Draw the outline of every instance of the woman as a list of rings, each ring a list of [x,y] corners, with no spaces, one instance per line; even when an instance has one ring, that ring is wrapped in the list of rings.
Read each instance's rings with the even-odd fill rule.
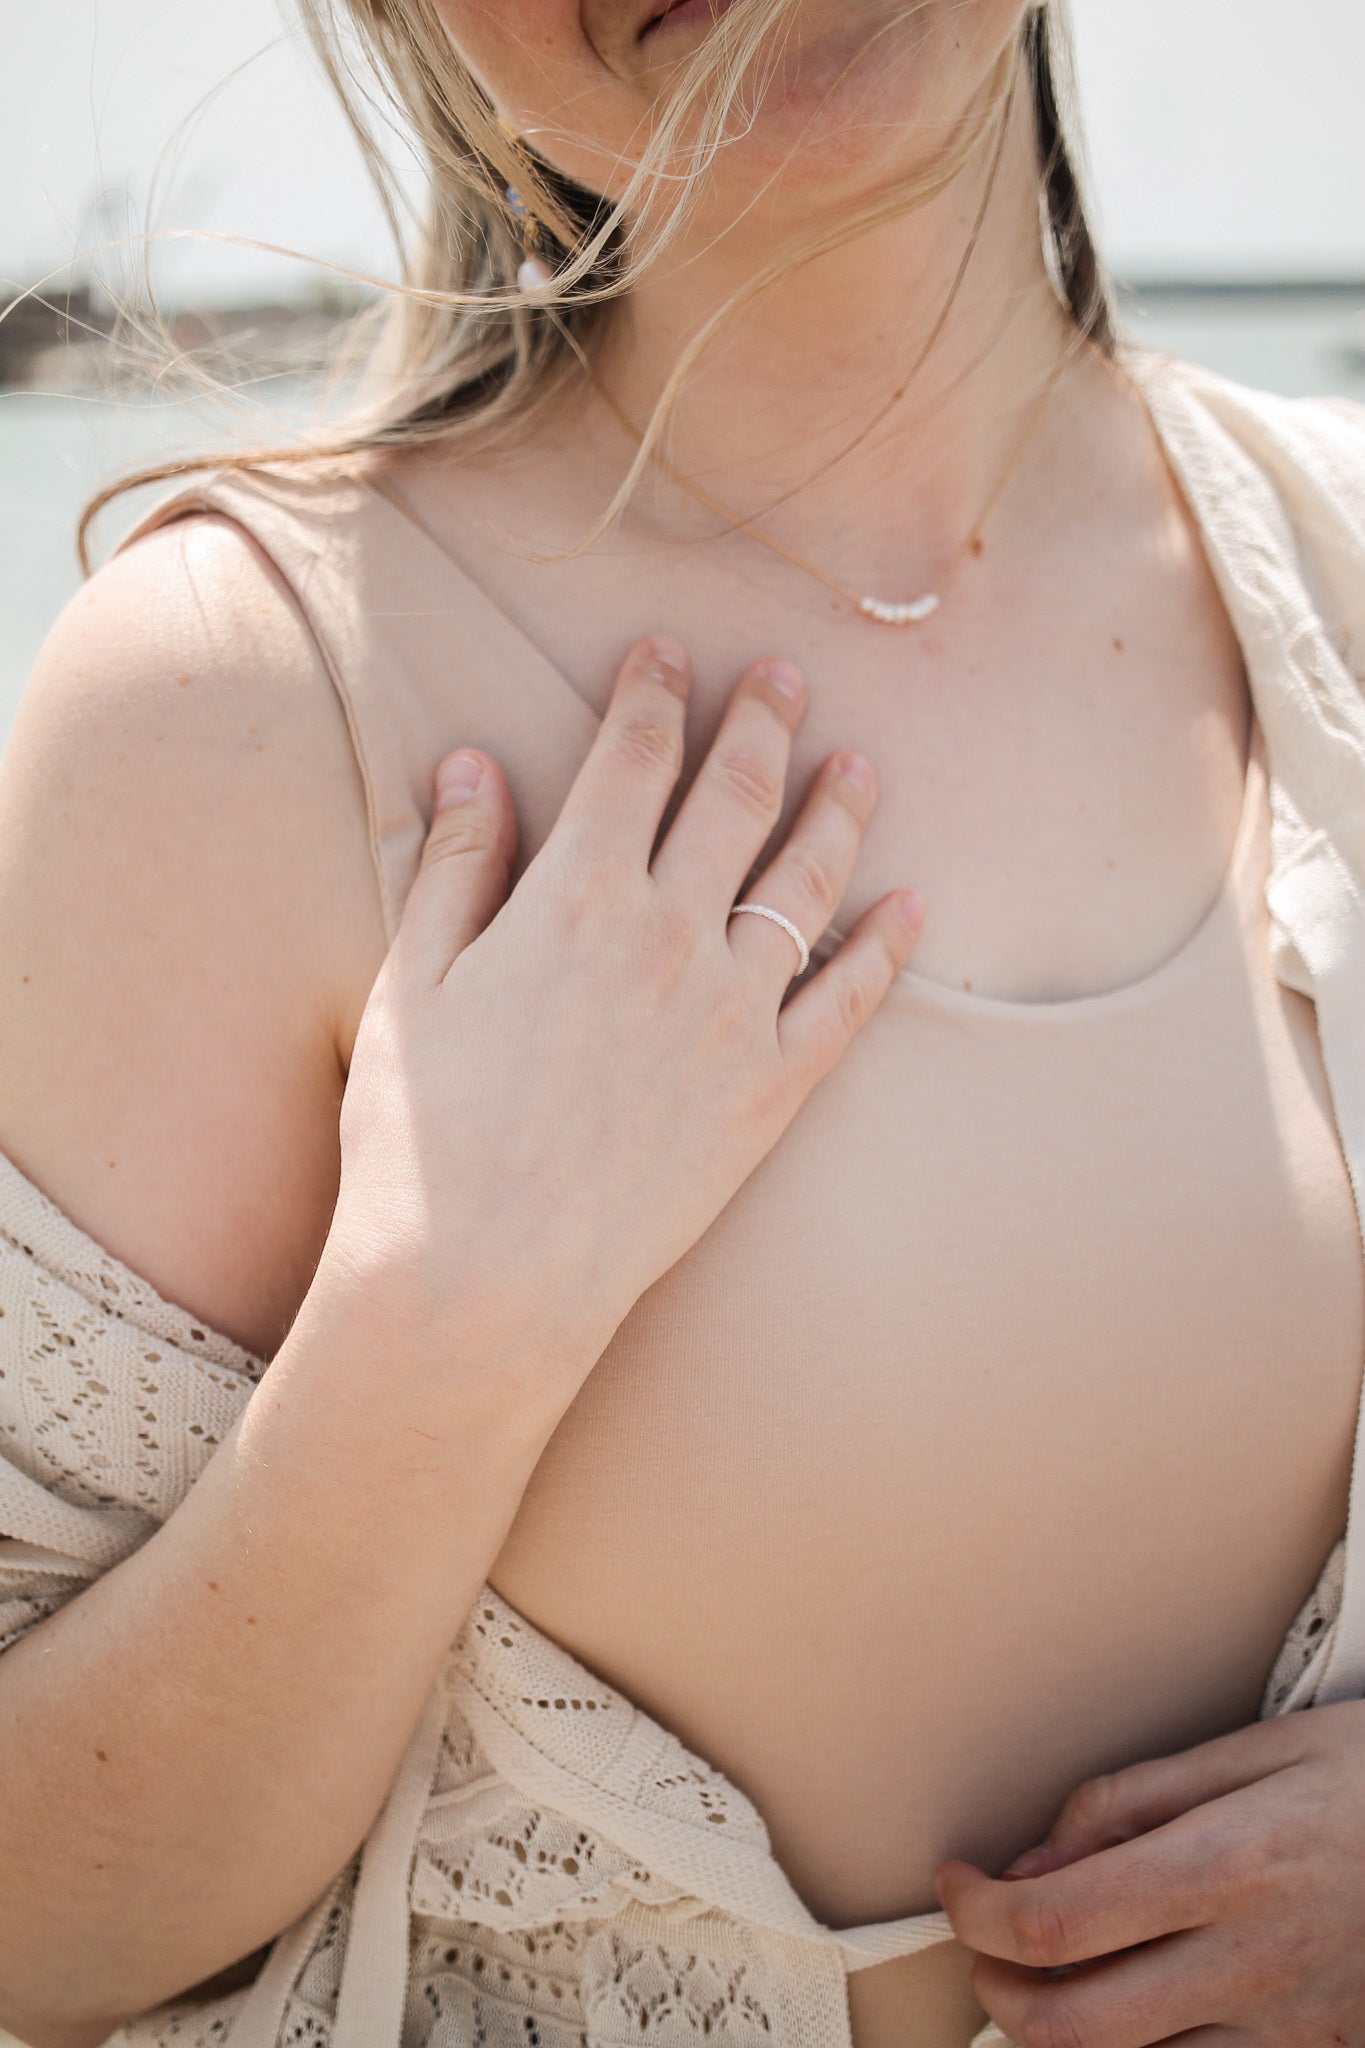
[[[33,2043],[319,2040],[342,2047],[698,2040],[868,2048],[1365,2042],[1365,1708],[1350,1479],[1365,1320],[1358,1214],[1363,720],[1357,708],[1365,422],[1347,405],[1295,408],[1119,346],[1056,105],[1066,26],[1054,4],[590,0],[377,0],[351,9],[417,128],[435,187],[417,297],[391,332],[346,459],[230,467],[157,509],[66,610],[38,662],[4,766],[5,1433],[0,2019]]]

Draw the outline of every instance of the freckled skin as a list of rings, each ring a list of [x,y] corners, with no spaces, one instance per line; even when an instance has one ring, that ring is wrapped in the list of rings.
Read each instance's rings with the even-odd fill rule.
[[[811,0],[783,26],[784,59],[761,122],[726,152],[697,228],[706,232],[752,198],[757,178],[781,166],[781,194],[768,203],[809,227],[813,202],[836,210],[881,167],[904,167],[906,132],[917,135],[926,163],[934,159],[993,61],[1013,37],[1024,9],[1020,0],[974,0],[965,29],[961,7],[938,0],[901,22],[899,0]],[[451,42],[506,117],[556,166],[595,190],[619,197],[645,120],[667,95],[708,25],[679,23],[649,30],[655,0],[510,0],[494,9],[481,0],[437,0],[436,10]]]

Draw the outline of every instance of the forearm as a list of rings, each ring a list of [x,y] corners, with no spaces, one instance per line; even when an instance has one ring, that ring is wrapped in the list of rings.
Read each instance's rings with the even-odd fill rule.
[[[142,1548],[0,1658],[0,2023],[39,2039],[90,2023],[91,2037],[195,1984],[272,1938],[318,1896],[370,1829],[436,1673],[497,1553],[538,1455],[559,1416],[530,1360],[426,1352],[365,1303],[315,1290],[234,1429],[177,1511]]]

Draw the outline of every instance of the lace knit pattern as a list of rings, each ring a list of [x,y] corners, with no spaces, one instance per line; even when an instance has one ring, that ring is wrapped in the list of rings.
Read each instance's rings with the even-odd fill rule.
[[[1344,1539],[1336,1544],[1315,1586],[1295,1618],[1275,1662],[1263,1696],[1260,1713],[1263,1720],[1309,1703],[1312,1696],[1312,1681],[1326,1660],[1343,1599],[1346,1548]]]
[[[490,1689],[532,1738],[540,1715],[574,1712],[574,1696],[524,1691],[571,1662],[489,1592],[460,1636],[447,1661],[439,1752],[411,1869],[409,1975],[401,2048],[624,2048],[628,2044],[708,2040],[773,2048],[793,2037],[786,2023],[788,1996],[764,1944],[739,1923],[651,1872],[618,1845],[563,1813],[531,1802],[492,1767],[459,1703],[473,1685]],[[666,1736],[629,1774],[642,1806],[692,1825],[735,1827],[762,1851],[768,1838],[755,1809],[717,1774]],[[290,1995],[281,2042],[330,2044],[359,1858],[346,1873]],[[170,2006],[117,2036],[121,2048],[206,2048],[229,2039],[247,1994],[237,1991],[212,2006]],[[596,1689],[594,1708],[626,1722],[634,1711],[608,1688]],[[593,1711],[580,1692],[578,1712]]]
[[[174,1509],[225,1435],[265,1367],[225,1336],[198,1323],[91,1239],[0,1156],[0,1652],[98,1574],[131,1552]]]

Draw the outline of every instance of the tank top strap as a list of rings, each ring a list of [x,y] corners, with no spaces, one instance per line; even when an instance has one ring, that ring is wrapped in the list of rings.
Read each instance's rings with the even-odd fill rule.
[[[434,766],[444,753],[459,745],[479,746],[497,759],[509,782],[519,823],[518,875],[550,830],[599,723],[593,708],[456,564],[364,482],[334,462],[246,470],[214,469],[156,503],[119,539],[114,554],[155,529],[198,513],[225,515],[252,537],[278,572],[309,630],[343,709],[365,792],[373,864],[378,878],[386,935],[391,942],[416,871],[431,817]]]

